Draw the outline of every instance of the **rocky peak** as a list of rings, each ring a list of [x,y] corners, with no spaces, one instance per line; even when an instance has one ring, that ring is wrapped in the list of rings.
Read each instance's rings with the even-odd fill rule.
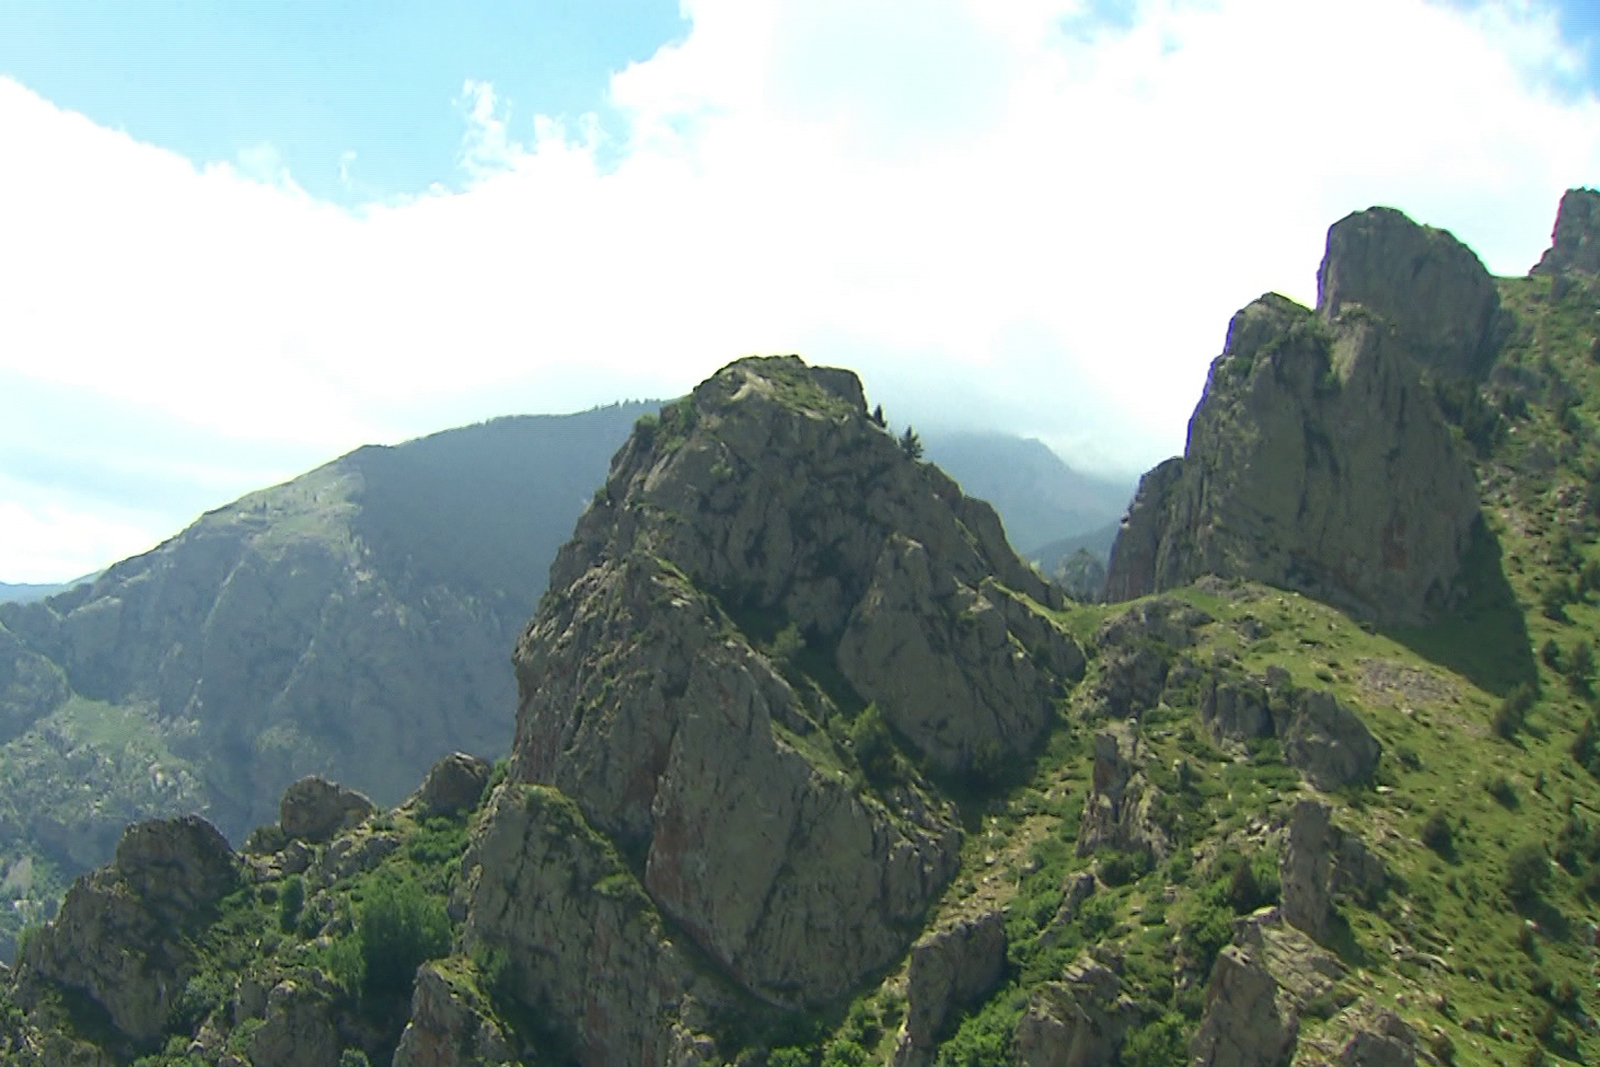
[[[1052,721],[1065,685],[1083,674],[1083,655],[1047,609],[1063,601],[1008,547],[995,513],[929,464],[918,462],[870,415],[857,377],[782,357],[737,361],[639,427],[614,459],[609,477],[553,566],[550,589],[515,652],[521,699],[508,785],[554,786],[573,800],[584,821],[618,848],[651,900],[726,980],[770,1003],[788,1006],[831,1002],[906,951],[921,915],[956,870],[960,833],[953,810],[916,768],[952,775],[992,773],[1033,748]],[[529,1002],[581,1000],[572,976],[552,969],[525,975]],[[514,943],[527,936],[487,917],[501,910],[485,889],[468,903],[483,941]],[[506,880],[486,851],[474,884],[493,888]],[[603,1048],[609,1039],[599,1031],[576,1036],[580,1048]]]
[[[1318,273],[1318,313],[1326,322],[1336,321],[1350,304],[1358,304],[1391,326],[1401,350],[1425,367],[1450,376],[1480,376],[1504,339],[1505,322],[1494,280],[1473,251],[1447,231],[1419,224],[1393,208],[1376,207],[1349,215],[1329,228],[1325,255]]]
[[[1446,373],[1476,372],[1494,333],[1498,304],[1491,281],[1471,253],[1444,232],[1417,226],[1389,209],[1375,209],[1344,219],[1330,231],[1317,313],[1271,293],[1236,314],[1191,421],[1185,455],[1147,473],[1112,550],[1108,594],[1122,599],[1184,584],[1207,573],[1290,587],[1380,623],[1416,623],[1446,606],[1480,518],[1475,477],[1419,374],[1421,365]]]
[[[1553,275],[1567,273],[1600,275],[1600,192],[1587,188],[1574,188],[1567,191],[1561,199],[1552,236],[1552,244],[1530,273]]]

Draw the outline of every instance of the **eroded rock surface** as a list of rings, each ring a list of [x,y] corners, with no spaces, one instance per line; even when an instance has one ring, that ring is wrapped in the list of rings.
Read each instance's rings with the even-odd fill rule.
[[[240,883],[241,867],[222,835],[202,818],[191,816],[136,824],[124,834],[112,864],[78,880],[68,892],[58,917],[28,942],[19,965],[24,977],[38,976],[84,992],[107,1012],[113,1026],[136,1045],[149,1042],[161,1034],[171,1007],[192,970],[192,955],[185,936],[202,927],[214,905]]]
[[[1329,807],[1318,800],[1302,799],[1297,802],[1290,822],[1285,849],[1279,866],[1283,920],[1319,941],[1326,940],[1334,914],[1334,898],[1343,893],[1354,893],[1366,899],[1382,891],[1389,877],[1383,860],[1367,848],[1360,838],[1333,824]]]
[[[1045,609],[1065,601],[1011,552],[991,508],[966,497],[937,469],[915,462],[867,413],[859,382],[848,372],[811,368],[790,357],[735,362],[639,429],[615,459],[610,477],[552,568],[551,589],[515,654],[522,698],[509,780],[550,784],[574,798],[586,821],[633,859],[649,897],[733,983],[776,1005],[816,1005],[835,999],[904,952],[923,912],[955,871],[960,836],[952,813],[908,770],[867,790],[828,722],[851,722],[870,701],[908,751],[945,773],[961,774],[1025,755],[1042,738],[1066,686],[1083,673],[1083,653]]]
[[[978,1003],[998,986],[1005,973],[1007,942],[1002,913],[989,912],[926,935],[912,947],[908,975],[906,1016],[897,1044],[894,1062],[897,1067],[920,1067],[931,1061],[942,1028],[954,1012]]]
[[[1206,574],[1251,579],[1293,589],[1380,623],[1417,623],[1450,605],[1461,566],[1481,519],[1474,475],[1420,376],[1426,366],[1442,374],[1474,374],[1498,344],[1500,315],[1493,282],[1468,250],[1441,232],[1417,226],[1395,212],[1376,208],[1335,225],[1321,273],[1322,295],[1316,312],[1276,295],[1266,295],[1235,315],[1190,424],[1184,456],[1147,473],[1113,548],[1107,585],[1111,598],[1129,598],[1190,582]]]
[[[1128,1030],[1139,1018],[1138,1006],[1122,992],[1118,975],[1102,964],[1085,956],[1065,969],[1059,981],[1046,983],[1033,995],[1013,1037],[1013,1050],[1018,1067],[1095,1067],[1112,1062]]]
[[[325,842],[341,831],[355,826],[376,812],[373,803],[361,794],[318,776],[310,776],[292,783],[282,796],[279,808],[279,824],[286,837],[315,844]]]
[[[1561,199],[1552,236],[1552,244],[1530,273],[1553,275],[1567,273],[1600,275],[1600,192],[1586,188],[1574,188],[1567,191]]]
[[[1240,921],[1233,943],[1219,953],[1206,993],[1206,1004],[1201,1024],[1190,1046],[1195,1067],[1278,1067],[1289,1062],[1298,1039],[1302,1010],[1314,999],[1328,994],[1345,971],[1336,958],[1318,947],[1301,932],[1283,923],[1275,909],[1266,909]]]

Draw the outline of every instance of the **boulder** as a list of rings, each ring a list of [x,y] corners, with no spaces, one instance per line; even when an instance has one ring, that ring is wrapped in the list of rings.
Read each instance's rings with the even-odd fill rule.
[[[1096,1067],[1113,1062],[1124,1037],[1140,1016],[1137,1005],[1121,991],[1121,984],[1115,972],[1086,955],[1065,969],[1059,981],[1045,983],[1034,992],[1013,1036],[1013,1053],[1017,1067]]]
[[[1585,187],[1566,190],[1561,199],[1552,236],[1551,246],[1532,269],[1531,274],[1559,275],[1566,274],[1600,275],[1600,192]]]
[[[1310,784],[1319,790],[1332,791],[1352,785],[1370,784],[1376,772],[1383,748],[1356,712],[1327,692],[1307,689],[1296,692],[1284,721],[1277,725],[1285,761],[1299,770]]]
[[[285,792],[280,803],[280,826],[287,837],[312,843],[324,843],[341,831],[352,828],[371,816],[376,811],[371,801],[361,794],[317,776],[308,776],[292,783]]]
[[[921,1067],[931,1062],[943,1027],[954,1013],[980,1002],[998,986],[1005,972],[1007,945],[1003,915],[997,911],[968,918],[924,936],[911,949],[908,973],[906,1016],[896,1045],[895,1067]]]
[[[456,815],[476,808],[490,777],[493,768],[487,760],[461,752],[454,752],[440,759],[430,770],[418,795],[418,810],[424,815]]]
[[[1384,1009],[1377,1012],[1368,1024],[1358,1027],[1341,1048],[1339,1058],[1340,1067],[1415,1067],[1417,1060],[1415,1031],[1391,1010]]]

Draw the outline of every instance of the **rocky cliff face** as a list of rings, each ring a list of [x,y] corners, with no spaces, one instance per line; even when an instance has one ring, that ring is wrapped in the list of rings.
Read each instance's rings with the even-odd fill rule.
[[[1108,595],[1119,600],[1186,583],[1204,574],[1245,577],[1299,590],[1367,618],[1386,623],[1416,623],[1447,605],[1480,515],[1474,475],[1422,380],[1424,369],[1443,375],[1478,374],[1497,343],[1502,318],[1492,281],[1471,253],[1447,234],[1412,224],[1397,212],[1375,208],[1333,226],[1319,279],[1322,289],[1316,313],[1272,294],[1237,313],[1191,422],[1185,455],[1146,474],[1114,546],[1108,576]]]
[[[1083,672],[1083,655],[1044,608],[1062,601],[1008,548],[994,513],[932,467],[912,460],[870,417],[854,374],[806,366],[793,357],[735,362],[634,433],[552,570],[551,589],[518,646],[515,662],[522,695],[510,779],[558,787],[632,865],[651,901],[733,985],[777,1005],[818,1005],[835,999],[906,950],[922,913],[955,871],[960,834],[953,813],[915,768],[956,776],[989,773],[1033,748],[1052,720],[1065,685]],[[470,915],[495,915],[494,888],[528,860],[510,847],[482,854]],[[580,995],[572,969],[540,968],[525,975],[530,1002],[573,1003]],[[474,919],[489,944],[517,942],[515,926]],[[507,814],[491,817],[484,841],[499,841]],[[655,998],[624,998],[636,1013]]]
[[[1593,275],[1600,274],[1600,192],[1586,188],[1575,188],[1567,191],[1561,199],[1552,237],[1552,244],[1530,273],[1554,275],[1572,273]]]
[[[515,689],[504,661],[543,588],[545,568],[643,404],[567,416],[507,419],[386,448],[364,448],[307,475],[212,512],[157,549],[118,564],[90,583],[37,603],[0,605],[0,816],[0,864],[19,854],[37,854],[71,873],[104,860],[126,820],[199,808],[234,840],[274,817],[279,792],[302,774],[328,773],[390,804],[406,794],[441,753],[458,747],[503,752],[511,737]],[[85,776],[95,791],[93,807],[81,799]]]

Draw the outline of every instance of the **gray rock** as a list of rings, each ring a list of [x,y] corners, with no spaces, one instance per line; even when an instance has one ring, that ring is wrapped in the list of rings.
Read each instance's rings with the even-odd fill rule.
[[[375,813],[374,806],[364,795],[317,776],[299,779],[290,785],[281,798],[279,824],[289,838],[314,843],[324,843],[341,831],[352,828]]]
[[[894,1063],[899,1067],[916,1067],[930,1062],[943,1026],[953,1013],[982,1001],[999,984],[1004,975],[1007,947],[1003,915],[999,912],[989,912],[923,936],[911,949],[908,976],[906,1017],[897,1044]]]
[[[1211,677],[1203,684],[1200,708],[1201,719],[1219,739],[1246,741],[1273,736],[1275,727],[1266,686],[1251,679],[1232,679]]]
[[[1569,274],[1600,275],[1600,192],[1585,187],[1566,190],[1561,199],[1552,236],[1552,244],[1530,273],[1554,275]]]
[[[1171,843],[1166,833],[1154,822],[1153,813],[1158,791],[1143,772],[1143,764],[1148,754],[1135,726],[1130,723],[1114,723],[1095,734],[1092,784],[1086,798],[1077,843],[1078,855],[1086,856],[1105,848],[1148,853],[1157,859],[1164,859],[1171,853]]]
[[[394,1055],[392,1067],[502,1067],[519,1063],[515,1048],[476,989],[433,961],[419,967],[408,1021]]]
[[[1220,951],[1207,987],[1201,1024],[1189,1047],[1195,1067],[1280,1067],[1290,1062],[1298,1037],[1301,1012],[1313,1000],[1328,995],[1345,971],[1337,959],[1318,947],[1301,932],[1285,924],[1276,909],[1264,909],[1238,922],[1233,943]]]
[[[183,819],[152,821],[130,827],[119,844],[115,863],[78,879],[69,890],[57,918],[27,944],[18,966],[21,971],[82,991],[106,1010],[113,1026],[134,1043],[148,1043],[163,1032],[169,1010],[195,966],[189,937],[201,926],[216,903],[240,883],[241,867],[218,830],[192,815]]]
[[[1418,224],[1394,209],[1377,207],[1349,215],[1329,229],[1326,252],[1318,273],[1318,313],[1327,321],[1335,321],[1354,303],[1393,327],[1395,341],[1416,361],[1434,371],[1454,376],[1480,377],[1503,341],[1507,320],[1501,314],[1497,285],[1475,253],[1446,231]]]
[[[1279,868],[1283,920],[1319,941],[1326,940],[1334,913],[1334,897],[1350,891],[1366,898],[1382,890],[1387,882],[1387,869],[1382,859],[1370,851],[1357,836],[1334,825],[1327,805],[1317,800],[1303,799],[1297,801],[1289,826],[1286,845]]]
[[[648,897],[715,967],[748,992],[774,1004],[816,1006],[834,1001],[905,953],[925,912],[956,870],[960,836],[954,812],[910,775],[866,788],[828,726],[870,701],[913,752],[946,771],[998,765],[1038,744],[1066,687],[1083,668],[1081,651],[1046,609],[1065,602],[1010,550],[994,512],[934,468],[914,461],[867,414],[858,381],[845,372],[820,372],[788,357],[733,363],[639,429],[616,457],[609,479],[551,569],[551,588],[514,656],[522,695],[508,782],[552,784],[573,799],[589,824],[640,863]]]
[[[302,981],[285,979],[274,986],[268,995],[264,1022],[251,1036],[248,1049],[252,1067],[334,1067],[339,1057],[340,1043],[332,1012],[332,998],[329,992]]]
[[[1286,762],[1298,769],[1312,785],[1321,790],[1330,791],[1371,782],[1381,758],[1382,746],[1354,711],[1324,690],[1303,690],[1294,698],[1285,721],[1277,726]]]
[[[418,797],[420,812],[425,815],[455,815],[476,807],[490,778],[492,767],[488,760],[456,751],[440,759],[428,773]]]
[[[1467,374],[1498,341],[1496,290],[1473,256],[1445,235],[1395,221],[1394,213],[1375,212],[1345,220],[1331,232],[1318,313],[1271,294],[1237,313],[1192,420],[1185,455],[1147,474],[1112,551],[1107,591],[1118,600],[1193,582],[1205,574],[1250,579],[1298,590],[1380,624],[1423,622],[1450,606],[1464,556],[1481,521],[1475,476],[1420,377],[1420,365]],[[1384,267],[1384,248],[1409,249],[1408,240],[1437,254],[1410,289],[1400,285],[1404,258]]]
[[[1120,981],[1113,971],[1088,957],[1082,957],[1064,971],[1059,981],[1045,983],[1034,992],[1013,1036],[1013,1052],[1017,1067],[1095,1067],[1112,1062],[1128,1030],[1138,1020],[1139,1010],[1132,1000],[1120,992]]]
[[[590,827],[575,803],[551,788],[510,784],[497,791],[463,862],[461,892],[468,915],[461,936],[467,953],[490,948],[504,954],[507,971],[501,980],[523,1007],[565,1031],[580,1063],[656,1066],[696,1063],[703,1047],[693,1036],[736,996],[725,984],[700,972],[666,932],[659,913],[608,842]],[[435,1020],[458,1015],[458,1009],[442,1004]]]

